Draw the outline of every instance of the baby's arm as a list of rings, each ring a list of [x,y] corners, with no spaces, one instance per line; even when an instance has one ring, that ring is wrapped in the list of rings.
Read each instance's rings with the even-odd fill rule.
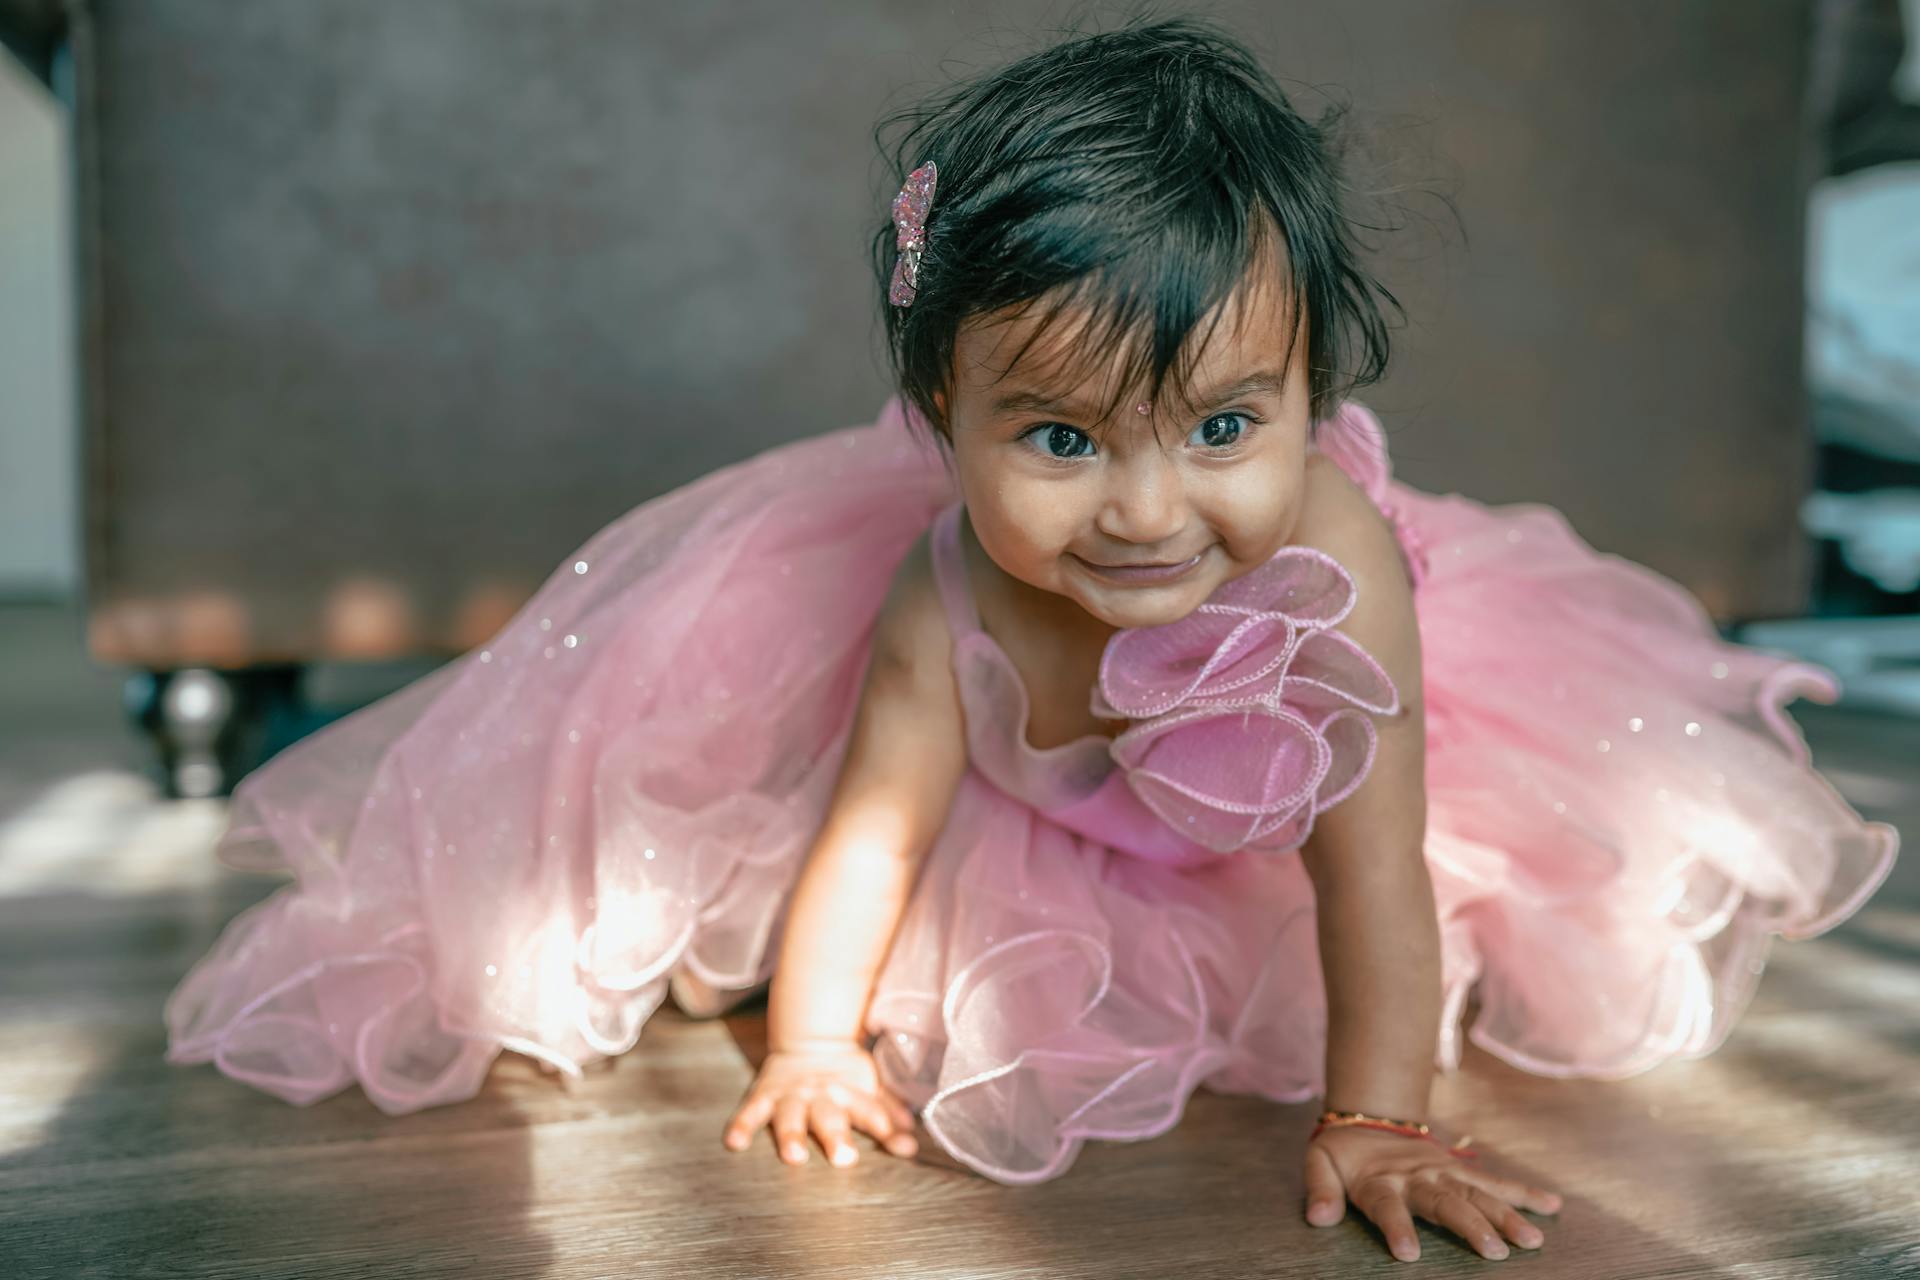
[[[726,1146],[742,1150],[756,1130],[771,1121],[777,1150],[790,1164],[805,1160],[810,1129],[835,1165],[858,1159],[848,1135],[849,1120],[904,1156],[914,1151],[912,1113],[883,1089],[864,1043],[864,1019],[871,992],[924,859],[943,825],[966,765],[964,727],[951,667],[951,640],[931,571],[925,537],[904,557],[878,619],[865,680],[831,804],[796,883],[770,990],[768,1057],[723,1135]]]
[[[793,893],[770,997],[769,1047],[775,1050],[861,1041],[866,1003],[923,859],[945,819],[966,763],[963,722],[952,672],[950,642],[923,539],[906,555],[879,616],[871,656],[848,747],[831,805]]]
[[[1403,710],[1397,717],[1374,717],[1379,744],[1369,774],[1354,793],[1319,817],[1301,855],[1315,889],[1329,1017],[1325,1104],[1328,1108],[1425,1121],[1441,1005],[1440,951],[1435,902],[1423,852],[1426,816],[1424,703],[1418,626],[1409,584],[1392,530],[1367,498],[1334,464],[1322,458],[1313,465],[1294,541],[1325,551],[1349,570],[1359,590],[1354,608],[1339,627],[1382,664],[1398,690]]]
[[[1294,540],[1326,551],[1350,570],[1359,591],[1355,607],[1339,627],[1379,661],[1398,688],[1403,711],[1395,717],[1375,717],[1378,747],[1368,777],[1354,793],[1320,816],[1300,855],[1315,887],[1320,947],[1328,1005],[1325,1106],[1415,1122],[1426,1120],[1442,1002],[1439,933],[1433,890],[1424,855],[1426,815],[1424,706],[1419,629],[1411,591],[1393,531],[1367,497],[1328,460],[1314,462]],[[1449,1227],[1489,1258],[1508,1255],[1502,1235],[1525,1248],[1539,1248],[1545,1237],[1514,1206],[1554,1213],[1560,1206],[1554,1193],[1472,1168],[1432,1143],[1361,1127],[1330,1127],[1308,1146],[1305,1165],[1308,1222],[1326,1227],[1340,1221],[1349,1198],[1378,1226],[1395,1256],[1407,1261],[1420,1255],[1412,1215]]]

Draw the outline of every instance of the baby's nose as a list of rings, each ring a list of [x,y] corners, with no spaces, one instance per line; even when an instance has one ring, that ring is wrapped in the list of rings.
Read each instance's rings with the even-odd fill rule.
[[[1175,469],[1162,464],[1157,467],[1150,464],[1144,468],[1131,468],[1130,481],[1116,486],[1103,505],[1099,527],[1108,536],[1141,546],[1167,542],[1178,535],[1186,523],[1184,495]]]

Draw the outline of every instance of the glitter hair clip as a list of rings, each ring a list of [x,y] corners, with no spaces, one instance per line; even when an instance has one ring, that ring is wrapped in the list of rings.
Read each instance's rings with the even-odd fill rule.
[[[892,274],[888,297],[893,306],[908,307],[916,296],[921,255],[925,247],[925,222],[933,198],[937,176],[937,167],[933,161],[928,161],[909,174],[891,206],[892,220],[897,230],[896,243],[899,254]]]

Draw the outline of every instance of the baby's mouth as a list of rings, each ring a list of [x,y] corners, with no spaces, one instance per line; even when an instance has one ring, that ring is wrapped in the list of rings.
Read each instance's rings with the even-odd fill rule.
[[[1130,585],[1155,585],[1177,580],[1193,570],[1205,554],[1205,549],[1182,561],[1121,564],[1105,564],[1074,556],[1076,560],[1095,576],[1116,583]]]

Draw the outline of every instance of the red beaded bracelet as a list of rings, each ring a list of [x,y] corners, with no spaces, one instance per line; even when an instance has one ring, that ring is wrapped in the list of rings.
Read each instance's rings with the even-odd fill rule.
[[[1470,1135],[1451,1146],[1442,1145],[1425,1123],[1393,1120],[1354,1112],[1343,1112],[1330,1109],[1322,1112],[1318,1123],[1308,1138],[1310,1142],[1328,1128],[1349,1126],[1372,1128],[1433,1142],[1458,1158],[1477,1159],[1479,1153],[1466,1149],[1472,1140]]]

